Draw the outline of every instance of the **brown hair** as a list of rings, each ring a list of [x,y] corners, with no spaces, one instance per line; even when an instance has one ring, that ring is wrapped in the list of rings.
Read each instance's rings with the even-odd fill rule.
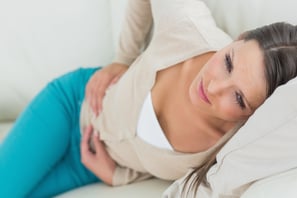
[[[256,40],[262,50],[263,55],[264,59],[265,70],[265,74],[267,85],[267,92],[266,94],[267,98],[272,94],[277,87],[287,82],[293,78],[297,76],[297,27],[293,25],[283,22],[278,22],[258,28],[245,32],[239,36],[239,40],[249,41],[250,40]],[[211,166],[216,163],[216,155],[221,149],[224,145],[223,145],[215,149],[215,151],[199,166],[194,168],[194,170],[185,178],[182,192],[187,196],[192,189],[192,195],[196,196],[198,188],[201,183],[206,183],[206,175]],[[238,130],[242,124],[241,124],[234,130]],[[186,188],[188,188],[186,193]]]

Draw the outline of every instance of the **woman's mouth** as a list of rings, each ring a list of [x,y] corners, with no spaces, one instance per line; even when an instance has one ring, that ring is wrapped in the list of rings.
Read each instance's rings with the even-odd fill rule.
[[[198,94],[203,101],[205,101],[205,102],[210,104],[210,102],[208,98],[205,93],[203,85],[203,81],[201,80],[199,84],[198,90]]]

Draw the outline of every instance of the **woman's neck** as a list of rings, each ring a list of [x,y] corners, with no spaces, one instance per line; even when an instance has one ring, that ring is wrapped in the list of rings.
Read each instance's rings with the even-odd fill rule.
[[[155,112],[158,118],[161,127],[165,135],[175,150],[182,152],[200,152],[206,150],[217,142],[222,136],[236,125],[235,123],[227,123],[202,111],[200,112],[196,110],[190,105],[189,98],[189,87],[193,80],[207,61],[212,55],[212,53],[208,53],[181,63],[158,72],[155,85],[152,90],[152,96]]]

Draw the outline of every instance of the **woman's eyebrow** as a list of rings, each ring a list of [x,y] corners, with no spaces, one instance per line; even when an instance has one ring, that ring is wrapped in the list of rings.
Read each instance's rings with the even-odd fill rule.
[[[234,68],[234,64],[233,61],[235,56],[234,49],[233,47],[231,50],[230,59],[231,57],[230,65],[231,63],[231,68]]]

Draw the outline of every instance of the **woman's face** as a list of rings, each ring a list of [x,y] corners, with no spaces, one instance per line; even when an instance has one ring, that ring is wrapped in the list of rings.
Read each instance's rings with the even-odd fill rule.
[[[198,111],[202,111],[224,121],[228,121],[235,122],[245,120],[263,103],[266,98],[266,83],[264,71],[264,64],[262,52],[259,47],[257,42],[253,40],[246,42],[242,40],[234,42],[225,48],[214,54],[211,58],[204,66],[192,82],[189,91],[191,103],[193,104]]]

